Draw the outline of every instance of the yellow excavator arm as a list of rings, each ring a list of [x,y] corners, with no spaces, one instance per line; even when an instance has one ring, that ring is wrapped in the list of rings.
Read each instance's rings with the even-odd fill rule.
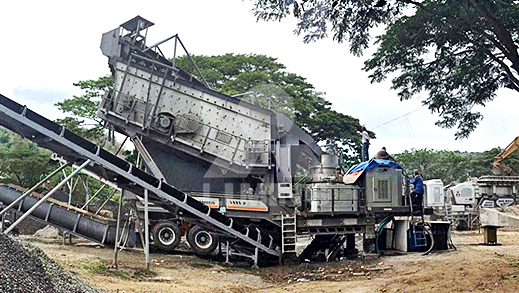
[[[519,148],[519,136],[518,136],[505,148],[503,150],[499,155],[495,157],[493,164],[494,172],[494,174],[499,175],[506,175],[515,176],[516,174],[508,165],[503,162],[502,161],[508,157],[513,153]]]

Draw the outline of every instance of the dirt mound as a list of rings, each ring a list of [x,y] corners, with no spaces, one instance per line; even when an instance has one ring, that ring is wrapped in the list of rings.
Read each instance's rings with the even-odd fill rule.
[[[54,261],[48,258],[40,249],[16,239],[12,239],[4,234],[0,233],[0,292],[64,292],[98,292],[87,285],[80,280],[70,272],[64,270]]]

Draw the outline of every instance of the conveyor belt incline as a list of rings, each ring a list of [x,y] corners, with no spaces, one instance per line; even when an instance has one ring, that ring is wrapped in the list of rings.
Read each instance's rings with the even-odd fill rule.
[[[83,162],[89,159],[94,162],[87,169],[115,183],[124,189],[128,189],[137,194],[143,195],[145,189],[149,190],[151,196],[167,204],[165,207],[174,212],[176,205],[203,222],[228,235],[237,238],[259,250],[273,256],[279,256],[279,252],[273,249],[273,238],[267,233],[257,228],[249,228],[234,222],[226,216],[198,201],[172,186],[159,180],[128,162],[119,158],[100,147],[84,139],[72,132],[8,98],[0,94],[0,124],[5,127],[36,143],[41,147],[46,148],[59,154],[71,162]]]
[[[43,223],[57,227],[77,236],[102,244],[112,246],[115,244],[116,230],[116,220],[105,218],[91,213],[55,199],[49,198],[30,215],[32,219]],[[27,190],[15,185],[10,184],[8,185],[0,185],[0,202],[7,206],[13,202]],[[33,192],[14,207],[15,211],[25,213],[39,200],[43,197],[43,195]],[[137,235],[129,229],[125,232],[131,234],[128,240],[128,247],[136,247],[139,243],[137,240]]]

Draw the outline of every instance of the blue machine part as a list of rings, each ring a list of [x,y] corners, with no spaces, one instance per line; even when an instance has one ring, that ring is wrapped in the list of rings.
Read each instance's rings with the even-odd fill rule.
[[[371,160],[360,163],[355,166],[348,171],[348,174],[352,174],[352,173],[360,171],[369,172],[369,171],[378,167],[388,167],[394,169],[403,169],[403,167],[395,162],[394,161],[379,159],[371,159]]]

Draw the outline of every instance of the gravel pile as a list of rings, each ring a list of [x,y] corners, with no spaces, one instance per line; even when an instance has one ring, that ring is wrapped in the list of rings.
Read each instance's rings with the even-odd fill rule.
[[[54,261],[50,259],[38,248],[16,239],[13,239],[0,233],[0,292],[55,292],[59,293],[72,292],[98,292],[80,280],[70,272],[64,270]]]

